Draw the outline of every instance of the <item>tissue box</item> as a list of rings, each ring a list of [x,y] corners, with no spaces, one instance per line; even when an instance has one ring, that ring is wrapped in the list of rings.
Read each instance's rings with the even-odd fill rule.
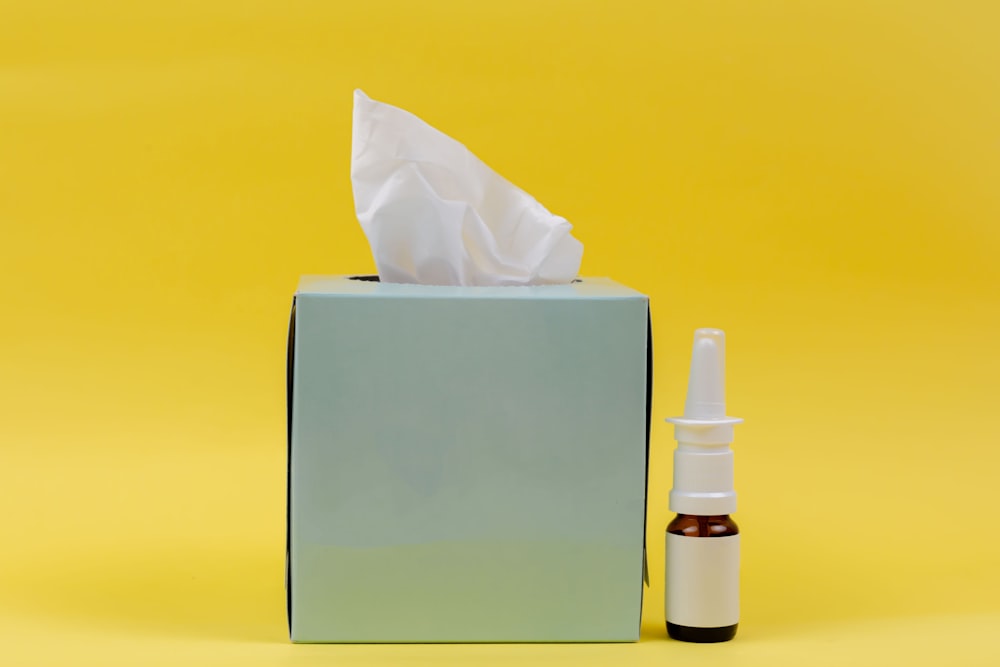
[[[651,358],[647,296],[605,279],[585,279],[569,285],[522,287],[443,287],[380,283],[372,277],[302,277],[293,305],[288,346],[288,545],[286,582],[291,640],[298,642],[512,642],[635,641],[639,637],[643,576]]]

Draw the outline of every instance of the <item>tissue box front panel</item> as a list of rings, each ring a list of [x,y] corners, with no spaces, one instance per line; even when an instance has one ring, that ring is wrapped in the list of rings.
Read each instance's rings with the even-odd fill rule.
[[[523,288],[440,288],[330,280],[302,284],[296,302],[292,388],[289,510],[291,639],[307,642],[620,641],[636,641],[640,623],[646,470],[647,299],[612,283]]]

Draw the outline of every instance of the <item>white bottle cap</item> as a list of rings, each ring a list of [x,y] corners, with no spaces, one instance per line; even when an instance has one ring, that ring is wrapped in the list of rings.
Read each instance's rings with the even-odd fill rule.
[[[736,498],[733,481],[733,453],[729,446],[733,439],[733,427],[743,419],[725,416],[725,333],[717,329],[699,329],[695,331],[687,397],[684,416],[666,419],[675,425],[675,438],[679,444],[674,455],[673,489],[670,494],[670,510],[677,513],[706,516],[730,514],[736,510]]]

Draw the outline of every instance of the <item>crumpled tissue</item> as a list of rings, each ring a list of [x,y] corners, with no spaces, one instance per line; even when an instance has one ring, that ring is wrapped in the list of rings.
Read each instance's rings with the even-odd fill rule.
[[[462,145],[407,111],[373,100],[357,89],[354,96],[351,176],[357,216],[370,244],[380,278],[383,282],[473,286],[558,284],[571,282],[578,274],[584,246],[571,235],[572,226],[565,218],[553,214],[528,194],[500,176]]]

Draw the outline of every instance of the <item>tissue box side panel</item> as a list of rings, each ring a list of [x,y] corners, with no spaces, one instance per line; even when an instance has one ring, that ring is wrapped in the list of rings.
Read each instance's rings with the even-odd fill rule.
[[[647,587],[649,583],[645,528],[647,524],[649,489],[649,460],[651,436],[653,377],[653,343],[651,314],[647,305],[646,344],[646,394],[645,398],[646,422],[645,491],[645,500],[643,523],[643,547],[642,562],[643,582]],[[646,588],[642,587],[640,597],[640,606]],[[641,630],[641,618],[639,631]]]
[[[286,493],[286,547],[285,570],[286,610],[290,636],[292,632],[292,607],[291,596],[292,592],[290,571],[291,529],[291,474],[292,432],[293,428],[292,417],[294,373],[295,315],[296,317],[295,299],[293,299],[289,321],[287,345],[286,372],[287,434]]]
[[[309,642],[636,641],[641,610],[647,446],[647,346],[648,306],[646,298],[394,298],[389,290],[378,299],[356,294],[299,295],[296,306],[290,472],[291,612],[293,640]]]

